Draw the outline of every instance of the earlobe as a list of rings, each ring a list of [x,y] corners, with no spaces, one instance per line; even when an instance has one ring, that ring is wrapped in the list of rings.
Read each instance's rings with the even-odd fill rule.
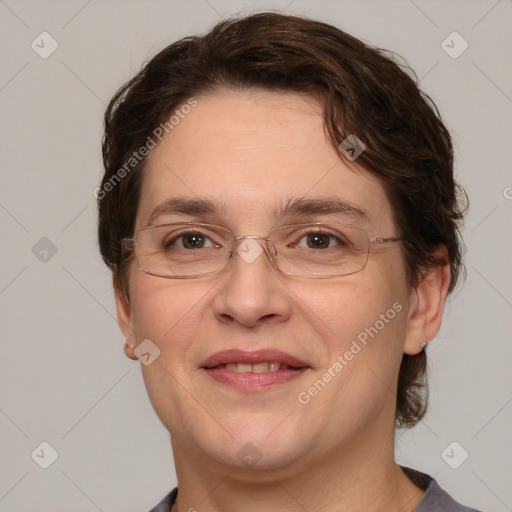
[[[134,353],[135,345],[130,343],[130,345],[126,340],[123,348],[125,355],[129,358],[133,360],[137,360],[138,359],[135,355]]]
[[[115,302],[116,304],[117,317],[119,326],[125,337],[124,352],[126,356],[133,360],[137,360],[134,350],[136,346],[136,341],[132,321],[131,307],[128,301],[114,283]]]
[[[407,334],[404,346],[404,352],[409,355],[415,355],[421,352],[426,344],[436,336],[441,326],[445,302],[451,281],[451,273],[446,248],[443,246],[436,251],[435,256],[440,263],[431,269],[426,275],[422,277],[411,296]]]

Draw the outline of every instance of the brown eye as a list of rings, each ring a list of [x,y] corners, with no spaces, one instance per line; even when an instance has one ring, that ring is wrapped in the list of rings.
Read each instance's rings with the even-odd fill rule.
[[[315,249],[323,249],[329,247],[330,241],[331,236],[325,234],[316,233],[307,235],[307,247]]]
[[[331,249],[335,248],[340,249],[347,247],[348,243],[340,233],[338,237],[334,233],[315,231],[310,231],[312,232],[302,234],[299,241],[296,245],[296,247],[318,250],[325,249]]]
[[[197,249],[210,248],[214,246],[212,240],[207,236],[199,232],[192,232],[184,233],[183,233],[173,236],[172,236],[165,240],[162,245],[167,249],[173,248],[191,250]]]
[[[188,234],[181,237],[182,241],[183,248],[190,249],[203,248],[205,244],[205,237],[200,234]]]

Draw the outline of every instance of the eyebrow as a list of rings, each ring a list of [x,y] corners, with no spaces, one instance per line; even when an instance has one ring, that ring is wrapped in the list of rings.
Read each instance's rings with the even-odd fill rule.
[[[274,207],[271,212],[271,218],[276,222],[285,217],[300,216],[323,215],[340,215],[359,220],[368,221],[369,217],[362,209],[348,202],[337,197],[329,197],[318,199],[291,198]],[[204,198],[193,198],[175,197],[167,200],[155,208],[148,219],[148,225],[151,225],[157,217],[168,214],[179,214],[192,216],[209,215],[222,215],[226,210],[226,206],[223,202],[216,200]]]
[[[362,209],[348,202],[337,197],[326,197],[328,198],[314,199],[292,198],[281,205],[276,207],[272,212],[272,217],[276,220],[286,216],[325,215],[340,215],[366,221],[370,219]]]
[[[222,213],[225,211],[225,207],[224,203],[212,199],[200,198],[191,199],[180,197],[175,197],[167,200],[155,208],[148,219],[148,225],[151,225],[157,217],[168,214],[180,214],[193,216],[196,215],[212,215]]]

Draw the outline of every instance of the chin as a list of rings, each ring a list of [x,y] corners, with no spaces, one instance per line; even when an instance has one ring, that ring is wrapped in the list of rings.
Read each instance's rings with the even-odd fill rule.
[[[246,476],[249,480],[254,481],[254,475],[260,472],[265,473],[271,471],[284,471],[294,463],[300,456],[295,446],[276,445],[275,443],[255,443],[251,441],[246,441],[240,440],[235,446],[225,447],[219,447],[219,451],[212,454],[216,461],[222,465],[233,469],[240,478]],[[268,480],[268,475],[263,475],[264,480]]]
[[[214,461],[222,466],[235,470],[238,476],[253,475],[258,472],[284,470],[298,460],[303,460],[306,453],[306,448],[310,443],[305,439],[300,438],[299,434],[305,431],[300,429],[296,430],[284,429],[279,432],[275,431],[269,435],[270,430],[263,428],[257,428],[254,424],[250,426],[245,422],[237,425],[238,431],[232,431],[232,437],[224,432],[217,438],[197,439],[192,441],[202,451],[207,453]],[[273,429],[279,423],[275,421]]]

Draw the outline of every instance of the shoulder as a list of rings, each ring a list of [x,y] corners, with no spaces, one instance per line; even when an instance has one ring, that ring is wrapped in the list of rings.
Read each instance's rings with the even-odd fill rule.
[[[152,508],[149,512],[169,512],[176,499],[178,490],[179,489],[175,488],[160,501],[156,506]]]
[[[413,512],[480,512],[475,509],[463,505],[455,501],[448,493],[444,491],[434,479],[428,475],[408,468],[402,468],[409,478],[417,485],[425,489],[425,493],[422,499],[416,507]]]
[[[444,491],[433,478],[423,473],[407,468],[403,468],[408,477],[416,484],[425,489],[425,493],[422,499],[413,512],[480,512],[475,509],[464,506],[457,502]],[[160,501],[150,512],[169,512],[177,497],[178,490],[176,487]]]

